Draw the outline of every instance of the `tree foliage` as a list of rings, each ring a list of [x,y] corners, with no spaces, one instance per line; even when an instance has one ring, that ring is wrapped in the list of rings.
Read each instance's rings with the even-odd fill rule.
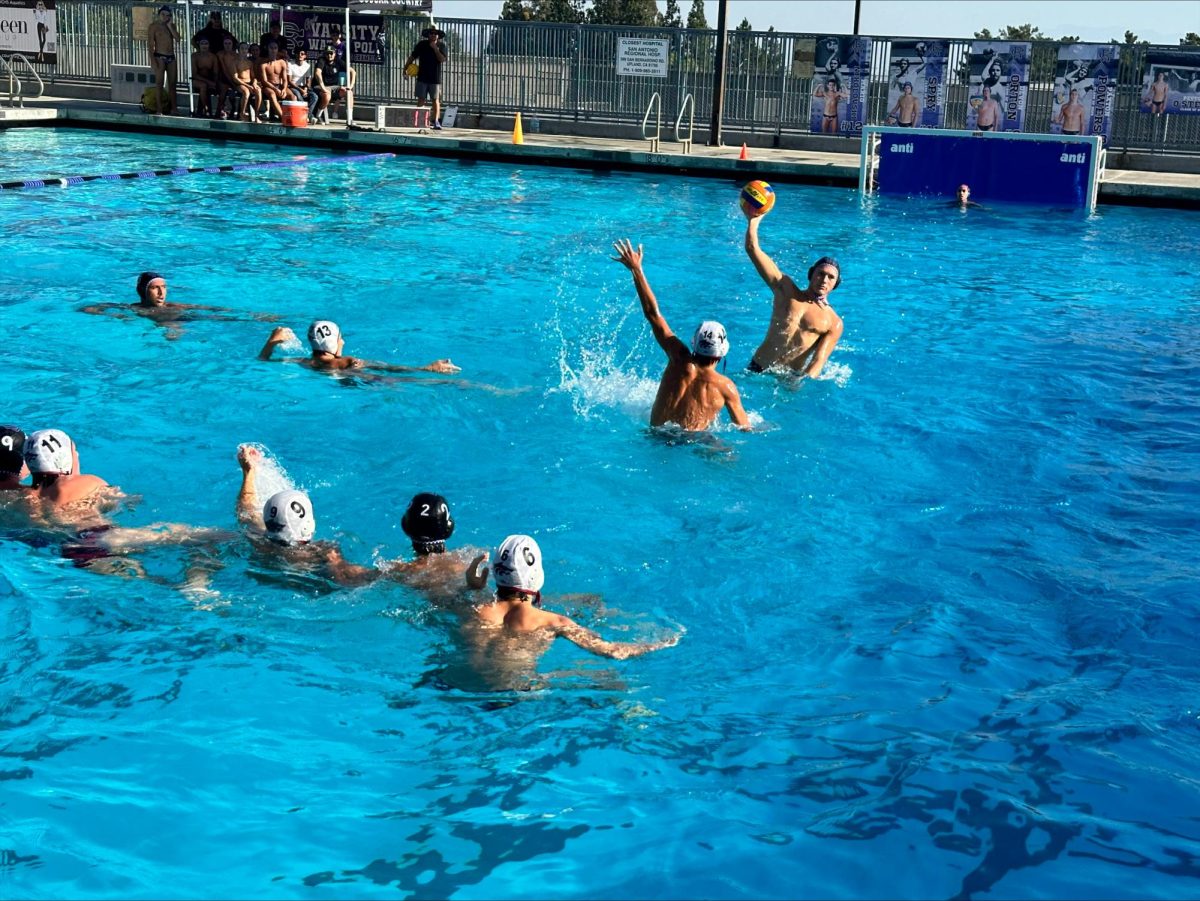
[[[694,0],[688,15],[686,24],[688,29],[710,29],[706,18],[703,0]]]
[[[661,24],[663,27],[676,29],[683,27],[683,21],[680,8],[677,0],[667,0],[665,10],[661,17]]]
[[[1195,32],[1188,32],[1185,36],[1181,38],[1179,42],[1181,46],[1200,46],[1200,35]]]

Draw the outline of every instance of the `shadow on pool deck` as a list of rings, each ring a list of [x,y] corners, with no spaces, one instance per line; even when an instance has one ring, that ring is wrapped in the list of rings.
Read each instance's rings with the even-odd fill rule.
[[[410,127],[378,131],[360,119],[365,110],[374,110],[374,104],[359,104],[355,127],[348,130],[344,122],[296,128],[275,124],[260,124],[144,114],[136,105],[100,100],[49,96],[27,102],[23,109],[0,108],[0,126],[69,126],[240,139],[348,149],[539,164],[599,170],[613,169],[744,180],[757,177],[778,181],[852,187],[858,184],[860,160],[857,153],[829,152],[806,149],[750,147],[747,160],[738,159],[741,146],[708,147],[703,142],[705,132],[698,132],[690,153],[680,153],[681,145],[664,139],[659,152],[649,152],[649,141],[632,138],[609,138],[535,132],[526,127],[523,144],[514,144],[511,131],[455,127],[429,133]],[[1200,208],[1200,174],[1108,168],[1100,187],[1099,202],[1169,207]],[[1178,168],[1196,168],[1195,160],[1181,157]],[[1171,158],[1158,157],[1155,163],[1170,168]]]

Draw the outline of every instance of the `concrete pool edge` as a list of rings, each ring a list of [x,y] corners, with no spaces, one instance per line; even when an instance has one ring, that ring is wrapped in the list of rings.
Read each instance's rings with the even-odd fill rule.
[[[774,181],[836,187],[858,187],[859,159],[855,154],[751,148],[752,159],[738,159],[738,147],[697,147],[692,154],[652,152],[628,147],[630,140],[541,135],[526,136],[525,144],[514,144],[507,133],[474,129],[450,129],[434,134],[409,134],[365,128],[324,127],[292,128],[276,124],[258,124],[197,118],[152,116],[135,109],[95,109],[96,102],[69,101],[56,106],[0,111],[0,127],[60,126],[281,144],[329,149],[388,152],[453,159],[535,164],[599,171],[614,170],[724,179],[738,181],[756,177]],[[1200,175],[1109,169],[1100,187],[1099,203],[1200,209]]]

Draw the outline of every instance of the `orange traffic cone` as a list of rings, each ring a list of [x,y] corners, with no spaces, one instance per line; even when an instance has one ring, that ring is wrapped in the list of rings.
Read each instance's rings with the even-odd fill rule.
[[[749,158],[746,143],[742,143],[741,150],[739,156],[739,160],[748,160]]]
[[[520,111],[516,113],[512,139],[512,144],[523,144],[524,142],[523,132]]]

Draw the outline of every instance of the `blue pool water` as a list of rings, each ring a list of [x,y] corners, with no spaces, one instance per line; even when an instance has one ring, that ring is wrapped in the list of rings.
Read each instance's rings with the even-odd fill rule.
[[[313,497],[319,531],[359,561],[409,555],[398,518],[414,491],[445,493],[459,522],[453,545],[495,546],[510,531],[534,534],[547,557],[547,593],[600,593],[604,603],[561,606],[609,638],[653,637],[684,626],[678,647],[618,664],[561,642],[542,659],[543,691],[499,694],[447,688],[441,675],[462,663],[453,622],[395,583],[339,593],[269,578],[240,546],[228,549],[209,611],[164,584],[99,576],[25,543],[0,541],[0,894],[35,897],[1180,897],[1200,892],[1200,669],[1197,664],[1200,398],[1200,232],[1194,212],[1101,208],[1095,215],[1002,209],[964,214],[922,202],[866,203],[851,191],[780,185],[763,246],[793,275],[823,252],[841,257],[845,282],[832,298],[847,327],[824,380],[798,385],[741,371],[765,330],[770,297],[745,258],[734,186],[714,181],[401,159],[0,193],[6,253],[0,276],[5,343],[0,420],[66,429],[79,444],[83,466],[142,498],[119,523],[169,521],[233,528],[239,442],[262,442]],[[662,360],[609,244],[626,235],[646,245],[646,270],[670,323],[686,336],[702,317],[724,321],[733,345],[729,368],[760,431],[719,431],[714,442],[670,442],[645,428]],[[318,315],[340,322],[351,354],[415,364],[450,355],[476,386],[359,384],[253,359],[271,326],[257,321],[194,322],[174,341],[150,324],[77,313],[86,304],[131,299],[138,271],[166,272],[174,300],[274,313],[299,331]],[[325,156],[318,151],[40,130],[0,130],[2,179]],[[184,557],[165,549],[144,555],[150,573],[176,580]]]

